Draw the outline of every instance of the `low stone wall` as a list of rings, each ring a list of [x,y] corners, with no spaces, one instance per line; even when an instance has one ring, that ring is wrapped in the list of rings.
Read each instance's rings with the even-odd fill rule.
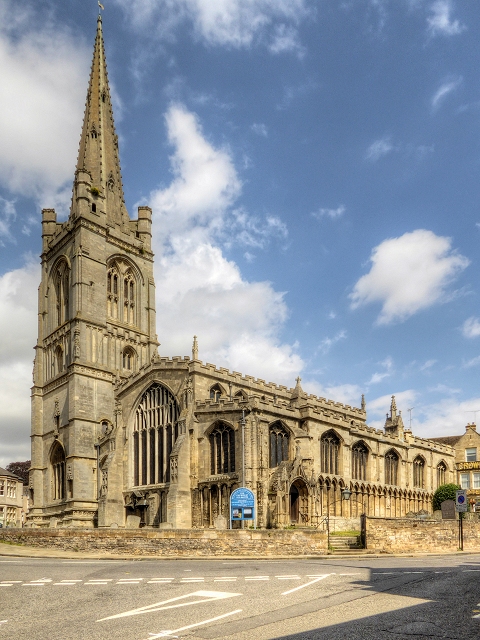
[[[206,556],[300,556],[323,555],[327,554],[327,538],[325,532],[302,530],[239,530],[227,531],[205,530],[122,530],[98,529],[90,530],[68,529],[0,529],[0,542],[4,542],[69,551],[100,552],[122,555],[154,555],[167,557]]]
[[[439,552],[454,552],[458,550],[458,521],[447,520],[441,521],[430,519],[426,520],[399,518],[386,518],[366,517],[366,544],[368,551],[382,553]],[[463,524],[464,551],[480,551],[480,522],[465,520]]]

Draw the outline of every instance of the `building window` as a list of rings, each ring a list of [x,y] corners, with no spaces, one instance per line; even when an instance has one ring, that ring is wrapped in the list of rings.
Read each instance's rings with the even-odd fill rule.
[[[222,393],[222,388],[217,383],[210,388],[210,399],[214,402],[218,402],[220,398],[223,394]]]
[[[398,485],[398,468],[399,456],[395,451],[391,450],[385,454],[385,483],[388,485]]]
[[[354,444],[352,448],[352,478],[359,480],[367,480],[367,474],[368,449],[363,442],[359,442]]]
[[[465,451],[465,461],[470,462],[478,461],[477,460],[477,448],[475,447],[473,448],[466,448]]]
[[[417,488],[424,488],[424,473],[425,461],[421,456],[417,456],[413,462],[413,486]]]
[[[133,480],[134,486],[170,482],[170,455],[174,444],[178,436],[178,425],[179,409],[177,401],[171,392],[162,385],[154,382],[143,395],[136,411],[133,438]]]
[[[111,264],[107,270],[107,315],[111,318],[118,320],[125,324],[136,325],[136,310],[137,286],[134,274],[132,268],[124,262],[117,260]]]
[[[339,474],[339,458],[340,440],[334,431],[329,431],[321,436],[321,471],[328,474],[337,475]]]
[[[52,478],[52,496],[53,500],[65,500],[65,454],[62,446],[58,442],[55,446],[51,456]]]
[[[444,462],[440,462],[437,466],[437,488],[444,484],[445,484],[446,478],[446,466]]]
[[[283,461],[287,461],[289,457],[289,435],[287,431],[280,422],[278,422],[270,426],[269,431],[270,459],[270,468],[275,468]]]
[[[118,293],[118,286],[119,274],[116,266],[112,266],[107,273],[107,313],[110,317],[114,318],[118,318],[118,302],[119,298]]]
[[[215,428],[210,435],[211,463],[211,471],[212,475],[219,474],[230,473],[235,471],[235,434],[233,428],[223,423],[219,423]]]
[[[128,324],[134,324],[135,306],[135,283],[132,271],[128,269],[124,276],[124,283],[123,302],[124,312],[123,321]]]
[[[480,487],[480,473],[473,473],[473,488],[475,489],[479,489]]]
[[[123,369],[130,372],[135,370],[136,353],[134,349],[130,347],[126,347],[123,352],[122,357],[122,363]]]
[[[69,268],[65,259],[62,259],[58,265],[55,268],[53,275],[53,281],[55,296],[55,316],[56,326],[59,326],[69,319]]]
[[[64,361],[64,355],[62,347],[58,345],[55,350],[54,354],[53,373],[55,375],[60,373],[64,370],[65,366]]]
[[[460,480],[461,488],[464,489],[470,489],[470,474],[468,473],[464,473],[460,474]]]
[[[0,496],[4,496],[5,492],[5,484],[4,480],[0,480]]]

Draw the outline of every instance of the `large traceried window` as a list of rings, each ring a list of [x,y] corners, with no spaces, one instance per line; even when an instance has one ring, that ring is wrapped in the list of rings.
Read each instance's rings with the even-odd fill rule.
[[[340,440],[334,431],[328,431],[322,435],[320,443],[321,447],[321,471],[328,474],[337,475],[339,474],[339,460]]]
[[[367,472],[368,450],[367,446],[361,441],[352,446],[352,478],[359,480],[367,480]]]
[[[133,480],[134,486],[151,485],[170,481],[170,455],[174,444],[178,436],[178,427],[179,407],[174,395],[165,387],[158,383],[153,383],[143,395],[136,412],[133,436]]]
[[[136,325],[137,301],[137,283],[132,268],[125,262],[119,259],[111,263],[107,269],[107,315],[111,318],[119,321],[125,324]]]
[[[52,483],[52,500],[64,500],[66,495],[65,488],[65,453],[63,447],[57,442],[52,452],[51,457]]]
[[[398,485],[398,469],[399,455],[393,450],[389,450],[385,455],[385,483],[388,485]]]
[[[417,488],[424,488],[424,475],[425,461],[422,456],[417,456],[413,462],[413,486]]]
[[[269,436],[270,468],[275,468],[283,461],[287,461],[289,458],[289,433],[279,421],[269,427]]]
[[[223,390],[219,384],[214,384],[210,389],[210,394],[209,392],[210,399],[214,402],[218,402],[220,398],[223,394]]]
[[[55,316],[54,321],[55,326],[59,326],[69,319],[69,294],[70,276],[68,263],[65,259],[61,259],[59,263],[55,267],[52,278],[55,295],[55,307],[54,312]]]
[[[447,468],[445,462],[441,461],[437,466],[437,488],[446,483],[446,472]]]
[[[229,473],[235,471],[235,433],[232,427],[224,423],[218,423],[209,436],[211,455],[211,475]]]

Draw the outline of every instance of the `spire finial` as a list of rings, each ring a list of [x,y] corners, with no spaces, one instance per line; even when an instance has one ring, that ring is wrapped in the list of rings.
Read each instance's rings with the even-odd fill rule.
[[[397,409],[395,397],[393,394],[391,397],[391,408],[390,406],[391,416],[393,420],[396,416],[396,413]]]
[[[192,353],[192,359],[194,360],[198,360],[198,344],[197,337],[195,334],[193,338]]]
[[[105,10],[105,7],[101,4],[99,0],[98,0],[99,12],[98,16],[100,21],[101,21],[101,10]]]
[[[366,403],[364,394],[362,394],[361,399],[361,407],[362,411],[366,411]]]

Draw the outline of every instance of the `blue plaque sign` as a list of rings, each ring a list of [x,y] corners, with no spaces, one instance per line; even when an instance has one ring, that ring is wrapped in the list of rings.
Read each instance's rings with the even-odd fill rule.
[[[253,492],[247,488],[238,488],[230,495],[230,505],[231,521],[251,520],[255,520],[255,498]]]

